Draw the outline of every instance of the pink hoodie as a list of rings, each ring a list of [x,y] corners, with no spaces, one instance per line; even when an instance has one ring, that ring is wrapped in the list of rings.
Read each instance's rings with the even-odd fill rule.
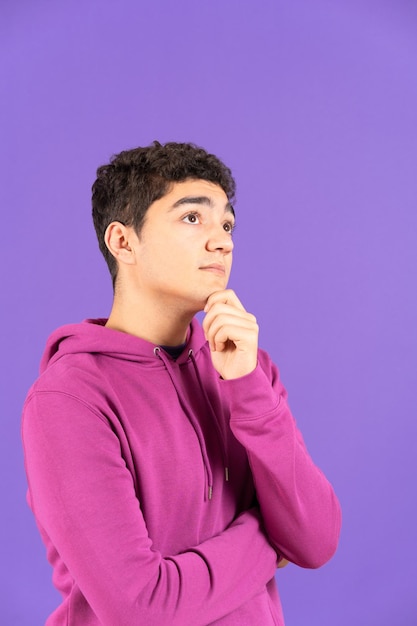
[[[175,362],[163,349],[139,338],[104,327],[104,320],[93,320],[59,329],[50,337],[41,365],[41,375],[27,395],[22,428],[29,489],[28,500],[36,518],[53,570],[53,580],[64,600],[47,621],[48,626],[122,626],[157,625],[283,625],[283,620],[274,574],[280,555],[303,567],[318,567],[327,561],[336,549],[341,521],[340,508],[330,484],[309,457],[286,402],[286,393],[267,354],[260,350],[257,369],[246,377],[228,381],[221,380],[211,364],[210,352],[198,322],[192,321],[186,348]]]

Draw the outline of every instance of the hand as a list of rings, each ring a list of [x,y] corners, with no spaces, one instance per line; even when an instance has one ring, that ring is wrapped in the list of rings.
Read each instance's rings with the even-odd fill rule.
[[[204,311],[206,315],[202,324],[205,335],[210,347],[213,366],[223,379],[232,379],[244,376],[254,370],[257,364],[258,336],[259,330],[255,316],[246,311],[234,292],[229,289],[222,291],[215,292],[209,296]]]

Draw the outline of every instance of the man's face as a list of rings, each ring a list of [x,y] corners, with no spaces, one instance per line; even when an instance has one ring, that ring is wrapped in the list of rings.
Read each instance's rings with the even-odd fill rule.
[[[137,259],[135,270],[135,282],[142,296],[158,299],[161,304],[177,307],[179,310],[195,312],[204,308],[208,296],[212,293],[226,288],[231,270],[232,261],[234,213],[225,193],[218,185],[202,180],[190,180],[173,184],[169,193],[150,206],[135,246]]]

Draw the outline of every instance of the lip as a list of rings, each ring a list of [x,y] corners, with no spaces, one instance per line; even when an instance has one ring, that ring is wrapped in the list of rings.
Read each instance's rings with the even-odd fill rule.
[[[224,265],[220,264],[212,263],[214,264],[209,264],[205,266],[201,266],[199,269],[215,273],[221,275],[225,276],[225,269]]]

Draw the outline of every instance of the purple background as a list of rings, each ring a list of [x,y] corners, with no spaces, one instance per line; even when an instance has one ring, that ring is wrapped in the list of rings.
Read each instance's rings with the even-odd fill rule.
[[[57,601],[43,547],[25,501],[25,482],[19,428],[22,402],[34,378],[47,334],[61,324],[109,313],[112,285],[98,250],[90,218],[90,189],[97,167],[119,150],[159,140],[193,141],[220,155],[233,170],[238,182],[236,253],[231,285],[261,325],[261,343],[278,363],[296,417],[312,455],[333,483],[343,505],[344,521],[340,547],[334,559],[319,571],[303,571],[291,565],[277,573],[288,626],[410,626],[417,624],[416,453],[417,329],[417,3],[412,0],[301,0],[49,1],[2,0],[0,9],[1,101],[1,381],[1,590],[0,623],[21,626],[40,625]]]

